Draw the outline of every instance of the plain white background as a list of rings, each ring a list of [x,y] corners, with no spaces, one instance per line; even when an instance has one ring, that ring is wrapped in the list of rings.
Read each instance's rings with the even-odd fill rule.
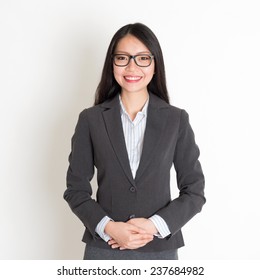
[[[145,0],[120,1],[55,0],[36,1],[32,0],[0,0],[0,86],[1,100],[0,105],[1,155],[0,178],[1,182],[0,201],[0,259],[82,259],[84,246],[81,241],[83,226],[62,198],[64,190],[70,144],[79,112],[93,104],[95,90],[99,81],[107,48],[113,34],[123,25],[139,21],[149,26],[157,36],[163,50],[166,66],[168,88],[172,104],[187,110],[201,151],[201,161],[206,178],[206,191],[207,203],[201,212],[183,228],[186,244],[179,252],[180,259],[258,259],[260,254],[260,198],[259,168],[260,148],[259,124],[260,64],[260,12],[258,1],[204,0],[165,1]],[[176,182],[172,176],[173,187]],[[173,196],[177,194],[175,187]]]

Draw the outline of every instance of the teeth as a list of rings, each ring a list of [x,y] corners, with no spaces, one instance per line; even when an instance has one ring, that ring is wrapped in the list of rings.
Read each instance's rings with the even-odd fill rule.
[[[139,77],[124,77],[128,80],[139,80],[141,78]]]

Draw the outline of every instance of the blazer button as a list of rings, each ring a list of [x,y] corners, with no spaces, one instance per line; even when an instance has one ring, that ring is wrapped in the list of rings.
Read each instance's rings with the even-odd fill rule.
[[[132,186],[132,188],[131,186],[129,190],[131,191],[129,192],[135,192],[136,190],[136,188]]]

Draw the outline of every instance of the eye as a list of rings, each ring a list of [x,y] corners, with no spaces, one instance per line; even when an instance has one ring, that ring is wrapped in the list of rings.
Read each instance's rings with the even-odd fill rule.
[[[150,56],[146,55],[140,55],[139,58],[139,60],[144,61],[150,60]]]
[[[115,59],[119,61],[127,61],[128,59],[129,58],[125,55],[115,55]]]

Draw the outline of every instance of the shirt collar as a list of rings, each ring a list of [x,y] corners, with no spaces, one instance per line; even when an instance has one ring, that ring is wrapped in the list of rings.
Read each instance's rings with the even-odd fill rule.
[[[149,94],[147,100],[145,103],[141,111],[138,112],[138,114],[140,114],[144,116],[145,117],[147,116],[147,112],[149,101]],[[127,114],[125,115],[129,116],[123,104],[121,97],[121,95],[119,95],[120,107],[120,111],[121,115],[123,114]]]

